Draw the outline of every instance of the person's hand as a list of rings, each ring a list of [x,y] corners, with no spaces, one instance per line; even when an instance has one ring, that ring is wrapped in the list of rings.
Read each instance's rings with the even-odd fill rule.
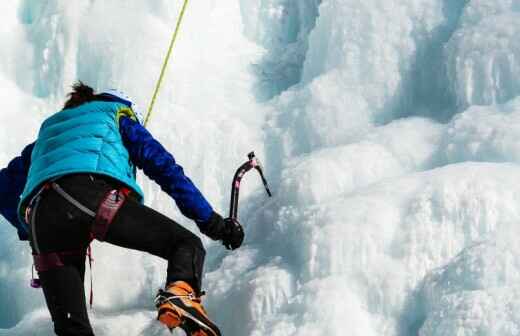
[[[242,225],[237,220],[230,218],[223,219],[217,212],[213,212],[209,220],[199,226],[203,233],[210,238],[216,241],[221,241],[222,243],[227,249],[232,250],[239,248],[242,244],[244,239],[244,231]]]
[[[226,218],[224,221],[224,228],[222,238],[222,242],[225,247],[229,250],[234,250],[238,248],[242,245],[244,238],[245,234],[242,225],[236,219],[230,218]]]

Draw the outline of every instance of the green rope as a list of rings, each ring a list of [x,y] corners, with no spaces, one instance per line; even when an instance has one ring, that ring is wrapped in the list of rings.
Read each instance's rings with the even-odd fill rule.
[[[146,126],[151,116],[156,99],[164,77],[169,60],[178,34],[179,33],[182,22],[189,0],[184,0],[184,3],[176,23],[176,27],[171,40],[168,51],[165,58],[161,71],[159,78],[156,84],[152,99],[149,106],[145,119],[144,126]]]

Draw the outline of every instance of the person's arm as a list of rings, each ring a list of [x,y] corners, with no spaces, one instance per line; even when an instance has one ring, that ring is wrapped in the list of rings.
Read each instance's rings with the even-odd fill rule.
[[[21,195],[25,186],[30,165],[32,151],[34,147],[34,143],[30,144],[31,145],[26,146],[21,155],[13,159],[6,168],[0,170],[0,214],[17,229],[20,240],[28,240],[28,232],[25,224],[20,222],[17,214],[18,204]]]
[[[172,197],[183,215],[195,221],[200,226],[210,220],[213,210],[211,206],[191,180],[185,175],[182,167],[177,164],[173,156],[143,127],[138,123],[126,117],[120,118],[120,129],[124,144],[129,152],[131,160],[138,168],[142,169],[147,176],[158,184],[162,190]]]
[[[214,240],[220,240],[229,249],[235,249],[241,246],[244,238],[244,233],[240,224],[236,221],[229,219],[225,219],[213,210],[209,203],[189,178],[185,175],[182,167],[177,164],[173,156],[142,126],[137,122],[128,117],[121,117],[120,122],[120,131],[125,145],[132,161],[137,167],[143,170],[146,175],[157,183],[167,193],[173,198],[183,215],[195,221],[202,233]]]

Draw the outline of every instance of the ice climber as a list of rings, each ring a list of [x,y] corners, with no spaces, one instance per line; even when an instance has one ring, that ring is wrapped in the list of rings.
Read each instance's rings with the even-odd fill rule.
[[[201,283],[205,251],[200,239],[194,234],[170,219],[142,204],[143,192],[136,182],[135,169],[139,168],[173,198],[183,215],[195,221],[202,233],[232,249],[239,248],[245,235],[239,223],[231,219],[224,219],[215,211],[171,155],[143,126],[142,117],[129,98],[119,92],[111,90],[97,94],[88,86],[78,81],[74,86],[63,108],[43,122],[36,141],[28,146],[0,172],[0,213],[17,228],[20,240],[29,240],[34,258],[34,263],[54,325],[55,334],[62,336],[94,335],[88,318],[84,288],[85,260],[89,243],[94,239],[122,247],[147,252],[167,260],[168,264],[165,290],[160,290],[156,298],[159,321],[171,329],[180,327],[190,336],[211,336],[220,335],[218,328],[209,318],[201,303]]]

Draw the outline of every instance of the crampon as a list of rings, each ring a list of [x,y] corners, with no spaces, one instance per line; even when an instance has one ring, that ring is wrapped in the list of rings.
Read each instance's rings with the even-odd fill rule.
[[[166,290],[159,290],[155,300],[156,306],[158,310],[158,320],[168,328],[172,330],[179,327],[185,331],[188,336],[221,336],[220,330],[209,318],[201,303],[201,298],[196,296],[192,288],[186,282],[177,281]]]

